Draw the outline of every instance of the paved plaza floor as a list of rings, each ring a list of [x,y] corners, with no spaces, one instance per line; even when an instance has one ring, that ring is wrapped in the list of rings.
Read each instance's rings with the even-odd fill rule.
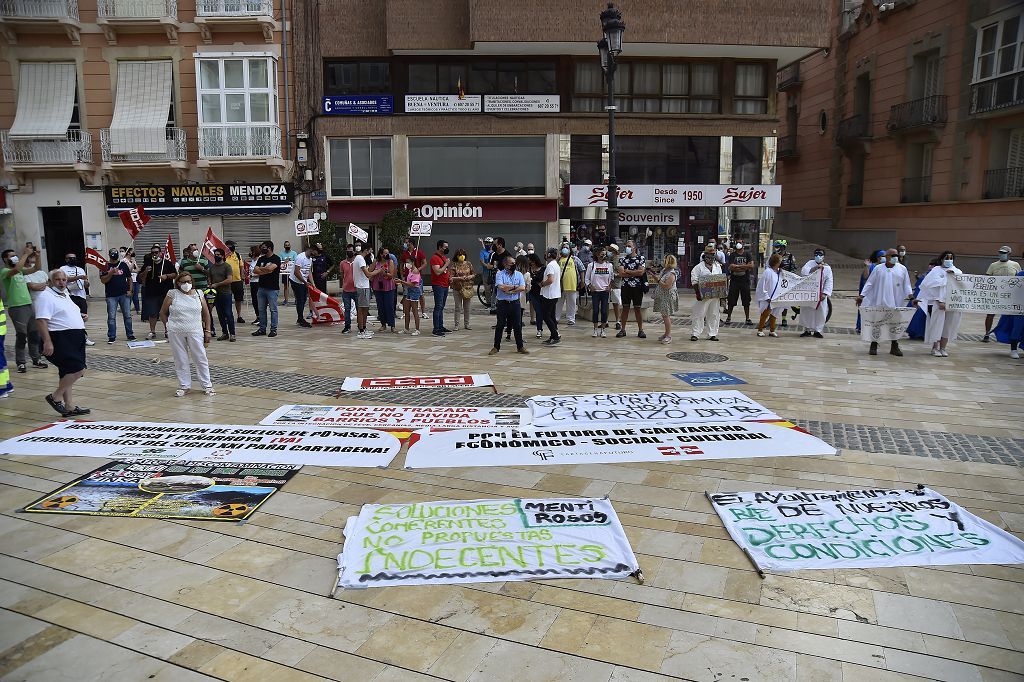
[[[273,680],[330,679],[362,682],[418,679],[614,682],[680,679],[720,682],[933,680],[1006,682],[1024,677],[1024,568],[991,565],[807,571],[758,577],[711,509],[704,491],[929,486],[999,527],[1024,534],[1024,362],[1009,359],[1006,345],[978,343],[981,316],[969,316],[949,358],[932,358],[920,342],[904,341],[905,357],[867,356],[867,347],[852,333],[854,310],[851,299],[840,296],[825,339],[798,338],[792,322],[779,339],[759,338],[741,324],[722,329],[720,343],[687,341],[689,328],[676,329],[671,347],[656,343],[661,324],[648,323],[648,339],[591,338],[587,319],[565,329],[562,345],[547,349],[528,332],[529,356],[516,355],[512,343],[490,357],[492,318],[476,308],[472,329],[441,338],[383,334],[361,341],[334,328],[300,329],[285,309],[278,339],[250,338],[248,324],[236,343],[213,342],[209,351],[218,395],[177,397],[168,346],[134,350],[104,343],[102,305],[94,300],[89,372],[74,390],[92,419],[251,424],[285,403],[351,403],[517,405],[533,394],[691,389],[672,374],[723,370],[748,382],[737,389],[842,449],[840,456],[595,465],[405,470],[401,453],[387,470],[305,467],[244,524],[23,514],[15,510],[101,463],[81,457],[5,457],[0,460],[0,678],[7,680]],[[364,504],[497,497],[610,496],[647,581],[561,580],[347,590],[330,599],[344,521]],[[489,372],[499,391],[410,389],[365,395],[339,392],[343,376]],[[0,404],[0,437],[12,436],[52,421],[56,415],[42,398],[55,384],[55,371],[11,374],[17,390]],[[716,353],[728,359],[706,363],[670,359],[678,352]]]

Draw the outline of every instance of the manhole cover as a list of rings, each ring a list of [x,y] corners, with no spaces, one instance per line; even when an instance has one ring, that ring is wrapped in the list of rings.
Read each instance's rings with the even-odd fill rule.
[[[702,352],[677,352],[668,354],[667,357],[670,359],[682,362],[701,363],[710,363],[723,362],[729,360],[728,356],[719,354]]]

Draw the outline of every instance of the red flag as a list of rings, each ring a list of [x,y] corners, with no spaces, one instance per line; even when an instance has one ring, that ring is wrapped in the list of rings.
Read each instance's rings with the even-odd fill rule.
[[[335,325],[344,322],[345,317],[341,303],[336,299],[327,295],[312,285],[308,285],[308,291],[310,308],[313,313],[312,324],[328,324]]]
[[[209,226],[201,253],[211,262],[215,260],[213,251],[220,248],[226,255],[228,251],[227,246],[213,231]]]
[[[162,255],[161,253],[162,258],[169,261],[173,264],[176,264],[177,260],[174,250],[173,242],[170,234],[169,233],[167,239]]]
[[[152,218],[144,213],[144,209],[141,205],[137,207],[120,212],[119,216],[125,229],[128,231],[134,241],[143,228]]]
[[[90,248],[86,248],[85,253],[85,263],[93,266],[101,270],[105,270],[110,267],[110,263],[97,251]]]

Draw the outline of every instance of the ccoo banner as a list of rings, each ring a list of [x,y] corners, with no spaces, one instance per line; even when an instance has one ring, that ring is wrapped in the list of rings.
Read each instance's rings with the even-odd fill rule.
[[[342,387],[343,391],[377,390],[390,389],[421,388],[454,388],[487,387],[494,386],[493,382],[488,374],[444,375],[389,377],[366,378],[360,377],[345,377]]]
[[[712,494],[708,497],[732,538],[760,569],[783,571],[817,569],[974,564],[1024,564],[1024,542],[990,523],[968,512],[932,489],[921,488],[914,490],[774,491]]]
[[[381,586],[464,583],[563,578],[625,578],[639,571],[638,563],[609,499],[494,499],[363,506],[358,517],[350,517],[344,531],[346,537],[343,551],[338,557],[339,585],[344,588],[361,588]]]
[[[148,459],[201,462],[241,462],[354,467],[386,467],[397,454],[402,444],[393,435],[380,431],[355,429],[345,430],[301,427],[279,428],[266,426],[102,421],[92,422],[69,422],[56,422],[37,430],[0,442],[0,454],[13,455],[74,456],[97,457],[126,461]]]
[[[485,429],[469,429],[454,431],[421,431],[406,455],[406,468],[505,466],[613,463],[658,461],[667,463],[711,459],[794,456],[836,455],[836,449],[806,432],[779,424],[756,422],[733,422],[681,425],[622,424],[605,427],[570,425],[563,429]]]
[[[613,394],[536,396],[526,401],[533,413],[533,426],[538,427],[573,425],[578,423],[595,424],[611,424],[647,421],[658,423],[669,422],[676,424],[718,421],[779,420],[779,416],[737,390],[724,391],[654,392]]]
[[[1024,315],[1024,276],[956,275],[948,278],[949,284],[948,299],[946,303],[946,310],[979,312],[1010,315]]]
[[[260,424],[278,426],[321,426],[356,428],[370,428],[388,430],[417,430],[425,428],[448,429],[479,428],[519,428],[529,425],[529,410],[520,408],[459,407],[380,406],[376,405],[342,406],[303,405],[283,405],[262,420]]]

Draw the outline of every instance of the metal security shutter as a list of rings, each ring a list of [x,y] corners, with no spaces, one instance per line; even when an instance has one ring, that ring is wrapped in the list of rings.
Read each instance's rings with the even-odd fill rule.
[[[139,234],[133,245],[138,259],[147,254],[154,243],[163,249],[169,234],[172,240],[175,254],[179,259],[184,245],[180,243],[177,218],[163,217],[152,217]]]
[[[270,218],[254,217],[226,217],[222,219],[224,241],[235,241],[237,252],[243,255],[248,254],[249,247],[271,239]]]

